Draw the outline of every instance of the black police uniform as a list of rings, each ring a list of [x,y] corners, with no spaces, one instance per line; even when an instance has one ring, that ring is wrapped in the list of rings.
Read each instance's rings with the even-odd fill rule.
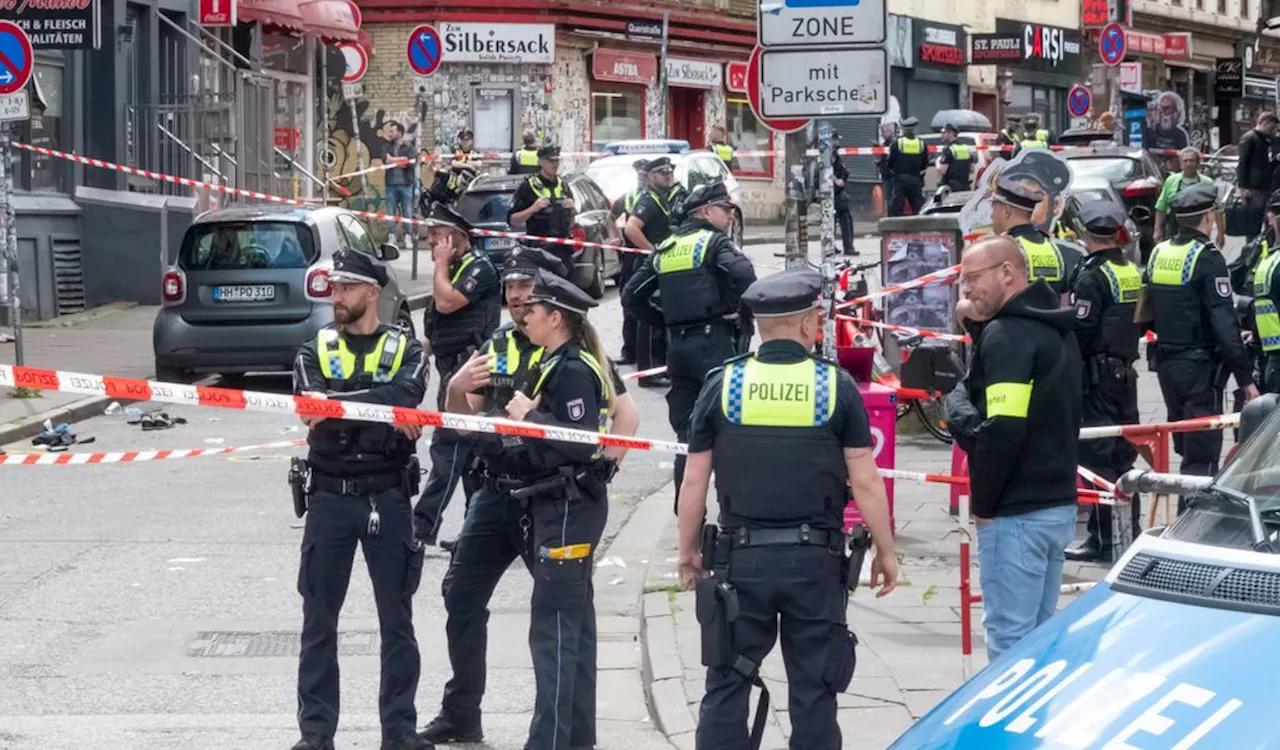
[[[1091,253],[1082,264],[1074,280],[1071,301],[1076,317],[1075,329],[1084,367],[1082,413],[1084,427],[1139,423],[1137,376],[1133,364],[1137,359],[1142,327],[1134,317],[1143,290],[1141,271],[1125,259],[1121,248],[1114,247]],[[1138,452],[1128,440],[1117,438],[1080,440],[1078,451],[1081,465],[1113,482],[1132,467]],[[1112,507],[1094,504],[1090,511],[1087,540],[1080,549],[1066,551],[1069,559],[1111,561],[1113,550]],[[1087,200],[1081,205],[1080,220],[1086,232],[1099,240],[1114,237],[1127,221],[1123,208],[1109,200]],[[1139,530],[1139,503],[1130,504],[1133,534]]]
[[[1059,295],[1071,293],[1071,275],[1084,256],[1069,244],[1055,241],[1029,223],[1010,228],[1007,233],[1017,241],[1027,260],[1030,281],[1044,279]],[[997,181],[993,199],[1031,212],[1043,200],[1044,194],[1002,176]]]
[[[672,187],[664,189],[650,187],[641,195],[631,214],[643,222],[642,231],[644,236],[655,248],[672,235],[673,213],[689,194],[681,184],[675,183]],[[640,323],[637,333],[636,367],[641,371],[663,366],[668,364],[667,338],[662,327],[653,325],[654,316],[636,316]],[[649,162],[645,168],[650,172],[660,169],[674,167],[668,157],[660,157]],[[631,281],[636,273],[650,265],[648,257],[639,257],[636,261]],[[664,377],[654,382],[664,384],[668,380]],[[628,308],[624,301],[624,309]]]
[[[757,279],[751,262],[733,243],[729,236],[704,219],[692,218],[691,213],[701,207],[731,201],[725,186],[720,182],[697,187],[684,202],[685,220],[676,233],[658,246],[647,265],[641,268],[622,291],[623,307],[652,326],[664,326],[667,337],[667,365],[672,384],[667,396],[670,424],[682,442],[688,438],[692,412],[707,373],[738,353],[742,321],[725,320],[724,316],[738,312],[741,295]],[[674,473],[677,495],[683,479],[686,456],[676,455]],[[656,292],[661,294],[661,312],[656,311],[650,301]]]
[[[942,182],[953,192],[964,192],[972,189],[972,168],[976,158],[976,152],[973,147],[956,141],[950,144],[944,145],[941,160],[942,164],[947,165],[948,170]]]
[[[373,586],[382,639],[379,700],[384,748],[421,748],[413,733],[416,722],[415,698],[421,659],[412,621],[412,600],[422,573],[423,553],[412,534],[410,495],[417,480],[416,444],[387,424],[327,418],[308,431],[309,496],[297,585],[304,604],[298,679],[298,721],[303,738],[296,750],[330,749],[339,718],[338,618],[347,591],[357,542],[361,545]],[[354,335],[329,326],[300,348],[294,367],[294,393],[314,391],[342,401],[414,408],[420,405],[426,389],[426,362],[421,346],[395,326],[381,325],[370,335]],[[336,252],[331,280],[387,284],[386,268],[362,252]]]
[[[1003,146],[1017,146],[1022,139],[1021,128],[1021,117],[1017,116],[1006,117],[1006,127],[1000,131],[997,137],[997,144]],[[1012,154],[1012,149],[1003,153],[1007,157]]]
[[[496,270],[488,257],[472,248],[450,261],[448,272],[451,285],[469,299],[465,307],[448,314],[437,313],[433,303],[428,309],[424,328],[431,343],[440,385],[437,395],[437,409],[444,410],[448,381],[474,350],[479,348],[498,325],[501,317],[501,289]],[[465,497],[470,499],[476,488],[472,473],[470,450],[473,438],[452,430],[436,429],[432,434],[430,448],[431,466],[425,488],[415,510],[418,538],[434,544],[445,509],[459,482],[463,484]],[[466,220],[448,207],[437,204],[426,221],[429,226],[449,226],[469,232],[472,227]]]
[[[478,172],[478,168],[475,163],[464,159],[454,159],[450,164],[449,169],[437,170],[431,187],[425,196],[433,203],[448,205],[455,203]],[[425,214],[430,212],[430,205],[422,207]]]
[[[623,317],[622,334],[623,338],[621,364],[634,364],[637,359],[637,341],[642,323],[623,307]],[[646,190],[638,185],[616,200],[611,208],[613,218],[621,216],[624,224],[632,214]],[[646,259],[643,253],[621,253],[619,257],[620,266],[619,287],[623,289],[638,267],[645,263]],[[641,159],[632,164],[638,175],[643,173],[647,165],[647,160]],[[644,329],[646,336],[653,337],[660,334],[645,324]],[[624,238],[625,247],[634,247],[632,243]],[[647,343],[651,351],[654,344],[650,338]]]
[[[483,464],[483,478],[464,523],[441,588],[447,613],[446,630],[452,674],[445,687],[440,712],[420,735],[431,742],[478,742],[482,740],[481,704],[486,684],[488,603],[502,575],[519,556],[532,573],[538,563],[529,542],[530,526],[526,518],[532,497],[512,497],[535,480],[548,474],[547,467],[535,464],[529,441],[518,437],[478,434],[475,452]],[[516,391],[534,393],[546,355],[511,323],[495,331],[483,353],[493,355],[490,385],[479,392],[484,398],[481,414],[506,417],[505,407]],[[563,264],[554,256],[538,248],[518,247],[511,254],[503,277],[507,280],[529,280],[545,274],[563,275]],[[570,730],[574,747],[589,747],[595,727],[586,725],[589,689],[583,687],[582,712]],[[595,654],[594,617],[582,629],[582,653]],[[586,669],[595,663],[593,658],[580,660],[579,684],[594,685],[594,674]],[[611,367],[614,390],[620,395],[627,391],[624,384]]]
[[[728,634],[704,632],[704,641],[720,644],[703,658],[708,668],[696,736],[698,750],[749,748],[747,721],[751,686],[758,681],[758,668],[780,635],[787,674],[793,749],[836,750],[842,746],[837,720],[837,695],[848,687],[853,676],[855,639],[846,627],[847,589],[842,513],[849,497],[844,449],[873,447],[867,414],[853,378],[835,364],[811,355],[798,341],[776,340],[763,343],[757,353],[734,358],[709,375],[696,404],[689,441],[690,454],[711,451],[720,511],[720,531],[713,550],[704,550],[704,559],[711,560],[713,576],[698,585],[698,620],[706,625],[727,597],[736,598],[739,610]],[[821,276],[807,269],[782,272],[751,285],[742,299],[756,317],[794,314],[815,306],[821,286]]]
[[[1170,203],[1181,224],[1177,236],[1154,247],[1144,275],[1157,341],[1150,347],[1170,421],[1222,414],[1224,389],[1228,374],[1233,376],[1241,389],[1253,383],[1252,367],[1241,339],[1226,262],[1211,240],[1197,229],[1181,226],[1182,219],[1193,222],[1216,206],[1216,189],[1211,185],[1197,185],[1181,191]],[[1213,430],[1174,434],[1174,448],[1182,457],[1181,474],[1216,475],[1223,441],[1222,431]]]
[[[557,238],[569,238],[574,221],[575,211],[562,205],[561,201],[574,198],[568,185],[561,177],[549,178],[539,171],[522,182],[515,191],[507,217],[509,224],[513,215],[529,208],[540,198],[545,198],[551,202],[547,207],[533,214],[526,220],[524,229],[529,235]],[[567,262],[572,254],[571,248],[555,243],[541,243],[544,248]],[[537,150],[538,159],[560,160],[560,148],[553,145],[545,145]]]
[[[887,169],[893,174],[894,192],[889,211],[890,216],[904,216],[905,206],[909,204],[914,215],[918,215],[924,204],[923,190],[924,182],[924,175],[929,163],[928,145],[914,133],[905,135],[892,142],[887,158]],[[912,117],[903,121],[903,128],[914,128],[918,123],[917,118]]]
[[[843,159],[838,152],[839,141],[837,137],[832,154],[832,166],[834,179],[843,181],[846,185],[835,185],[833,198],[835,211],[835,218],[840,231],[843,254],[848,255],[858,255],[854,243],[854,226],[851,208],[851,199],[846,189],[849,178],[849,173]]]

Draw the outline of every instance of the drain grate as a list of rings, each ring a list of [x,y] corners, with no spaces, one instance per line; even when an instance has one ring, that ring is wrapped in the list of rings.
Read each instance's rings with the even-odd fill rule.
[[[296,631],[274,631],[256,632],[234,631],[208,631],[199,633],[188,645],[187,657],[205,658],[297,657],[300,650],[300,633]],[[344,631],[338,633],[338,651],[340,656],[371,656],[379,654],[380,640],[378,631],[374,630]]]

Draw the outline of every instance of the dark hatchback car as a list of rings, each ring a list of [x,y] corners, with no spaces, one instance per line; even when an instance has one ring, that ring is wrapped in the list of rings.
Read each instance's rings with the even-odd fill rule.
[[[189,381],[191,374],[290,371],[299,346],[317,335],[319,330],[333,321],[332,293],[329,280],[334,251],[343,248],[366,253],[387,261],[390,278],[379,299],[379,319],[386,323],[396,323],[412,334],[408,302],[390,263],[400,255],[394,245],[377,246],[360,216],[341,208],[285,208],[273,206],[242,206],[211,211],[197,217],[185,233],[176,261],[162,277],[162,306],[153,324],[153,347],[158,379],[169,382]]]
[[[1110,185],[1120,197],[1128,213],[1137,225],[1141,235],[1140,244],[1144,264],[1154,244],[1153,240],[1156,202],[1163,186],[1164,174],[1154,159],[1144,149],[1125,147],[1099,147],[1094,149],[1065,152],[1065,157],[1073,176],[1073,185],[1077,183],[1084,185],[1095,182],[1104,182]]]
[[[508,224],[507,217],[515,191],[528,175],[481,176],[473,181],[456,203],[455,209],[476,228],[507,232],[523,232],[524,226],[513,227]],[[575,215],[571,233],[572,239],[619,246],[622,239],[610,217],[610,205],[602,190],[584,173],[561,175],[575,203]],[[574,266],[571,277],[574,283],[597,299],[603,298],[606,280],[615,278],[622,272],[617,251],[588,247],[570,249]],[[502,237],[476,237],[477,245],[499,268],[518,240]]]

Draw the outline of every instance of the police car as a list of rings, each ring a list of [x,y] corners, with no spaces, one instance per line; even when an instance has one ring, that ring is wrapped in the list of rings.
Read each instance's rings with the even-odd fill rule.
[[[706,150],[692,150],[688,140],[666,139],[662,140],[634,140],[610,142],[603,147],[603,151],[610,154],[590,163],[584,171],[606,193],[611,205],[636,186],[636,175],[633,165],[638,159],[651,159],[666,155],[675,167],[675,179],[689,191],[698,185],[719,181],[724,183],[735,204],[741,208],[742,195],[740,183],[720,158]],[[744,219],[740,210],[735,213],[735,224],[730,234],[736,244],[741,245],[744,231]]]
[[[1274,688],[1280,669],[1280,445],[1280,410],[1274,393],[1249,404],[1242,417],[1242,434],[1251,433],[1208,489],[1191,497],[1192,506],[1168,528],[1150,531],[1137,540],[1101,583],[1041,626],[930,711],[890,747],[894,750],[1044,748],[1105,748],[1109,750],[1218,750],[1280,747],[1280,722],[1276,722]]]

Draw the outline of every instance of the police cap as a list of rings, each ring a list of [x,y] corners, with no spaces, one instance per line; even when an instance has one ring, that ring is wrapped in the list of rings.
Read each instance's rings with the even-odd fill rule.
[[[1079,218],[1087,233],[1099,237],[1110,237],[1115,235],[1125,224],[1127,216],[1122,205],[1112,200],[1096,198],[1090,198],[1081,202],[1079,212]]]
[[[1280,189],[1277,189],[1270,194],[1268,203],[1268,207],[1274,209],[1280,209]]]
[[[473,133],[470,129],[464,128],[459,131],[457,137],[460,141],[461,140],[473,139]]]
[[[540,159],[557,160],[561,158],[561,150],[559,146],[552,144],[546,144],[538,148],[536,155]]]
[[[1010,114],[1006,115],[1006,121],[1012,123],[1021,123],[1022,118],[1019,114]]]
[[[786,270],[753,282],[743,294],[741,300],[755,317],[781,317],[801,313],[816,307],[822,286],[822,277],[818,272],[806,268]]]
[[[954,134],[958,134],[958,129],[952,122],[948,122],[943,125],[942,132],[950,132]]]
[[[528,304],[541,303],[551,305],[581,315],[586,315],[588,310],[597,306],[597,302],[579,287],[563,277],[544,272],[537,275],[534,289],[528,300]]]
[[[567,276],[567,270],[563,261],[556,256],[541,248],[521,244],[512,249],[505,264],[503,271],[503,280],[516,280],[520,281],[533,280],[537,278],[539,271],[543,270],[559,276]]]
[[[447,227],[455,229],[469,235],[472,229],[471,224],[463,217],[447,205],[440,202],[435,202],[424,222],[430,227]]]
[[[997,180],[992,198],[996,201],[1027,211],[1033,211],[1038,204],[1045,198],[1044,192],[1025,186],[1019,182],[1002,175]]]
[[[647,164],[645,168],[646,172],[652,172],[664,169],[674,170],[674,166],[669,157],[662,156],[651,160]]]
[[[914,127],[918,125],[919,121],[917,117],[912,116],[905,119],[901,123],[903,127]]]
[[[722,204],[733,205],[733,201],[723,182],[717,181],[712,183],[699,185],[684,199],[683,205],[685,215],[691,214],[694,210],[707,206]]]
[[[333,270],[329,275],[330,281],[337,283],[357,283],[372,284],[383,288],[388,282],[389,278],[385,265],[369,254],[340,247],[333,255]]]
[[[1217,202],[1217,189],[1214,184],[1202,183],[1187,188],[1181,191],[1171,200],[1170,205],[1173,212],[1177,217],[1194,217],[1214,210]]]
[[[633,162],[632,167],[637,173],[646,172],[649,161],[646,159],[640,159]]]

